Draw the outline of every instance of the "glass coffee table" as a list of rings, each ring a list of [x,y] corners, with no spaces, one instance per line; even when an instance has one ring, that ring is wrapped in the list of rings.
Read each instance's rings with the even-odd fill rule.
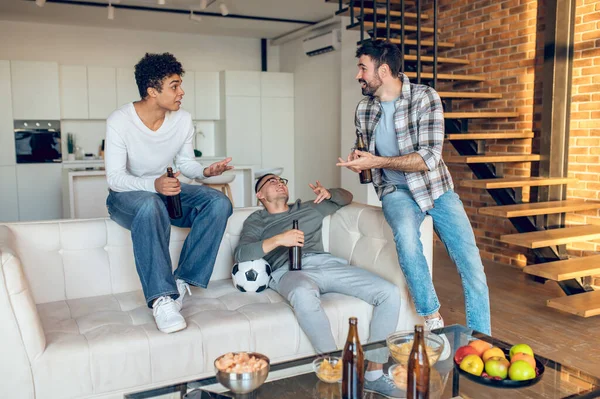
[[[452,355],[447,359],[437,362],[431,374],[431,399],[470,398],[484,399],[535,398],[561,399],[574,398],[584,399],[591,398],[600,398],[600,378],[589,375],[579,370],[536,355],[546,368],[540,381],[536,384],[528,387],[516,389],[497,388],[481,385],[468,379],[455,370],[453,359],[454,353],[457,348],[466,344],[474,338],[481,339],[501,348],[511,348],[511,344],[501,341],[459,325],[453,325],[433,331],[445,335],[450,343]],[[340,384],[330,384],[319,381],[312,369],[312,362],[316,357],[307,357],[291,361],[272,364],[268,379],[262,386],[252,393],[244,395],[237,395],[227,390],[212,377],[126,395],[126,399],[181,399],[241,399],[341,399]],[[363,349],[366,351],[385,347],[385,341],[364,345]],[[364,398],[373,399],[385,398],[378,394],[366,392]],[[386,373],[391,361],[383,368]],[[341,356],[340,351],[331,354]]]

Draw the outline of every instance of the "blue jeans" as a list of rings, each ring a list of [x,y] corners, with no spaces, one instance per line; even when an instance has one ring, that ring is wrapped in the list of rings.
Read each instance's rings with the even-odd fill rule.
[[[401,302],[399,288],[393,284],[371,272],[349,264],[346,260],[334,256],[328,253],[310,254],[302,256],[302,271],[288,271],[288,263],[274,271],[269,286],[289,301],[293,308],[300,326],[309,339],[314,349],[319,353],[326,353],[337,349],[329,320],[321,304],[320,295],[327,293],[339,293],[361,299],[374,307],[370,325],[368,342],[374,342],[383,340],[396,329],[398,321]],[[386,349],[373,351],[365,356],[368,360],[378,363],[385,363],[390,355]]]
[[[473,329],[489,335],[491,331],[489,293],[483,266],[472,228],[461,201],[456,193],[451,189],[434,201],[434,208],[423,213],[407,189],[399,189],[382,197],[382,203],[384,215],[393,232],[400,266],[403,272],[417,312],[421,316],[431,315],[439,310],[440,306],[433,284],[420,239],[420,226],[427,214],[433,218],[434,229],[446,248],[449,255],[457,267],[463,285],[465,301],[467,326]]]
[[[131,231],[134,255],[137,270],[148,306],[151,307],[153,300],[159,297],[168,295],[175,299],[179,296],[175,280],[181,279],[194,286],[206,288],[210,279],[222,237],[229,217],[232,213],[232,205],[228,198],[221,192],[205,186],[181,184],[181,197],[183,216],[179,219],[170,219],[166,206],[166,197],[160,194],[143,191],[117,192],[110,191],[106,203],[111,219],[123,227]],[[183,245],[177,269],[173,272],[169,249],[171,225],[191,229]]]

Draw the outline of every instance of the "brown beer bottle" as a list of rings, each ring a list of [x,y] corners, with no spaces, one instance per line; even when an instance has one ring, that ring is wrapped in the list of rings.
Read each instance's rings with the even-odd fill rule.
[[[416,325],[415,328],[414,339],[414,343],[408,359],[407,394],[407,399],[429,399],[429,391],[430,369],[428,357],[426,351],[426,347],[424,337],[424,329],[422,325]]]
[[[342,360],[342,368],[343,372],[342,381],[342,399],[363,399],[364,375],[364,354],[359,339],[357,327],[357,318],[352,316],[349,320],[349,330],[347,340],[343,351]]]
[[[360,183],[363,184],[368,184],[372,182],[372,173],[370,169],[360,171],[359,175]],[[357,133],[356,149],[360,151],[367,152],[368,150],[364,141],[362,133]]]
[[[174,219],[178,219],[182,217],[182,206],[181,202],[180,193],[172,196],[166,196],[168,213],[170,218]],[[174,176],[172,167],[167,167],[167,176],[171,178],[175,177]]]
[[[302,248],[299,246],[294,246],[289,248],[289,271],[301,270],[301,266]],[[298,229],[298,220],[293,220],[293,224],[292,228],[296,230]]]

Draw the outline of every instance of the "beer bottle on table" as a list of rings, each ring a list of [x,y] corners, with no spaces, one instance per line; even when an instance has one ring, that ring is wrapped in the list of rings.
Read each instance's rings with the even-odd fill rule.
[[[429,391],[430,369],[424,337],[424,329],[422,325],[415,325],[414,341],[413,346],[408,359],[407,382],[407,399],[429,399]]]
[[[289,271],[301,270],[301,266],[302,248],[299,246],[294,246],[289,248]],[[293,226],[291,227],[295,230],[298,230],[298,220],[293,220]]]
[[[181,202],[180,193],[172,196],[166,196],[168,213],[170,218],[174,219],[178,219],[182,217],[182,206]],[[174,176],[172,167],[167,167],[167,176],[171,178],[175,177]]]
[[[349,330],[347,339],[342,356],[342,399],[363,399],[364,375],[364,354],[359,339],[357,327],[357,318],[352,316],[349,320]]]
[[[360,171],[359,175],[360,183],[363,184],[368,184],[372,182],[372,173],[370,169]],[[362,133],[357,133],[356,149],[360,151],[366,152],[369,150],[368,149],[365,144]]]

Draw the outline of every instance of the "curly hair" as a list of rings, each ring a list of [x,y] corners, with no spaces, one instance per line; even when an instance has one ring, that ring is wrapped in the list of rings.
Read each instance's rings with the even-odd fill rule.
[[[390,69],[392,77],[396,78],[399,76],[401,67],[400,62],[400,50],[396,45],[388,41],[382,40],[370,40],[363,43],[356,51],[356,58],[359,58],[363,55],[368,55],[375,64],[375,69],[379,68],[383,64],[387,64]]]
[[[135,77],[139,93],[142,99],[148,97],[147,88],[155,88],[160,94],[162,87],[162,82],[167,77],[175,74],[183,76],[185,72],[180,62],[170,53],[156,54],[146,53],[144,57],[135,65]]]

